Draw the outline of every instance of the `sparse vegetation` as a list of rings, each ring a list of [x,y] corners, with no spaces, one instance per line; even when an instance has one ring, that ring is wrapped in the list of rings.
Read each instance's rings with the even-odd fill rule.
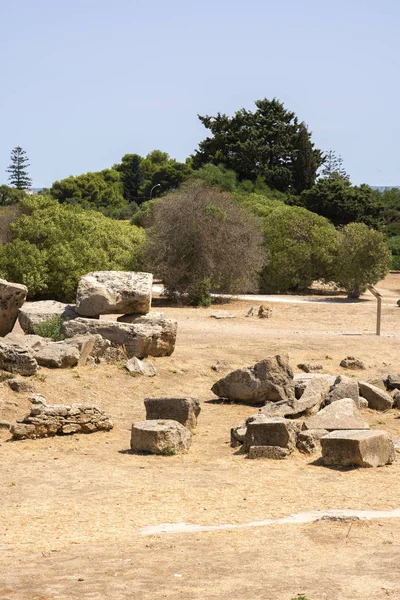
[[[54,341],[60,341],[64,339],[64,335],[61,333],[61,329],[62,321],[60,317],[55,315],[50,319],[42,323],[35,325],[33,328],[35,334],[45,338],[50,338]]]

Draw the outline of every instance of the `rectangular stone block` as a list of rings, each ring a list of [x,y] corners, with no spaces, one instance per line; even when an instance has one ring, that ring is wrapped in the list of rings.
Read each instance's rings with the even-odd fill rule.
[[[344,466],[377,467],[392,463],[395,459],[395,452],[393,443],[388,432],[381,430],[354,430],[352,431],[334,431],[326,435],[321,438],[322,458],[325,465]]]
[[[282,448],[286,448],[291,451],[295,448],[296,442],[296,436],[300,426],[298,423],[282,418],[270,418],[260,422],[255,421],[248,424],[244,444],[244,449],[247,453],[252,446],[278,446]]]
[[[201,410],[199,400],[192,397],[158,397],[156,398],[146,398],[144,402],[146,410],[146,420],[156,420],[160,419],[177,421],[189,429],[194,429],[197,424],[197,418]]]
[[[292,453],[286,448],[284,448],[277,446],[252,446],[249,448],[248,457],[250,459],[255,459],[264,458],[276,460],[280,460],[284,459]]]

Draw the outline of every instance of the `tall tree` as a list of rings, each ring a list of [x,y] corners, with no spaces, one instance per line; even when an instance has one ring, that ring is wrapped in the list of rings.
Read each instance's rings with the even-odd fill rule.
[[[8,178],[10,184],[18,189],[22,190],[27,188],[31,185],[32,181],[30,178],[26,169],[30,166],[28,162],[29,160],[25,152],[21,147],[17,146],[12,150],[11,157],[11,163],[6,171],[10,174]]]
[[[341,155],[337,155],[333,150],[329,150],[324,159],[323,167],[321,173],[321,177],[330,177],[336,174],[347,180],[350,178],[343,166],[343,160]]]
[[[207,163],[220,164],[236,172],[240,181],[245,180],[254,181],[261,176],[269,187],[282,191],[295,190],[296,186],[302,187],[306,184],[309,188],[314,183],[317,169],[323,162],[321,151],[315,148],[311,140],[311,135],[304,124],[299,122],[294,112],[286,110],[283,104],[276,99],[271,100],[263,99],[255,102],[256,108],[254,113],[242,108],[231,117],[220,113],[215,117],[199,115],[199,119],[212,135],[201,142],[193,158],[193,168],[198,168]],[[308,170],[307,183],[299,176],[301,147],[312,154],[313,160],[307,159]]]
[[[138,197],[140,196],[139,189],[142,184],[143,184],[145,177],[144,171],[142,165],[143,160],[141,156],[137,154],[127,154],[122,157],[120,164],[114,165],[114,169],[121,173],[121,178],[123,185],[123,191],[124,197],[129,203],[138,201]]]
[[[316,173],[320,163],[318,159],[322,158],[317,156],[310,139],[310,135],[304,123],[300,123],[297,138],[295,142],[295,157],[293,163],[293,182],[294,192],[297,194],[301,194],[304,190],[309,189],[314,185],[316,177]]]

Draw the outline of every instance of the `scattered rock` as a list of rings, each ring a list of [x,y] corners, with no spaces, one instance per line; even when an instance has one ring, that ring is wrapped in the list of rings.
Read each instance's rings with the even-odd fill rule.
[[[358,430],[369,429],[369,425],[363,419],[354,401],[350,398],[345,398],[334,402],[321,410],[316,414],[305,421],[304,425],[307,430],[324,429],[329,431],[340,430]]]
[[[174,352],[177,332],[177,320],[164,318],[158,319],[146,316],[138,319],[133,323],[125,323],[114,321],[106,321],[83,318],[78,318],[74,321],[64,322],[61,328],[62,333],[68,338],[80,334],[99,334],[116,346],[123,346],[128,357],[144,358],[148,356],[169,356]]]
[[[360,393],[368,402],[368,407],[372,409],[380,411],[384,411],[392,408],[393,404],[393,400],[390,395],[386,392],[375,386],[367,382],[359,381],[359,389]]]
[[[364,398],[359,396],[359,407],[360,409],[364,409],[368,408],[368,401]]]
[[[174,420],[147,420],[133,423],[131,435],[131,449],[135,452],[145,452],[154,454],[169,455],[180,453],[187,452],[191,444],[191,434],[189,430],[180,423]]]
[[[20,309],[18,317],[19,323],[24,332],[28,334],[35,334],[35,327],[51,320],[55,317],[59,317],[63,321],[74,319],[78,316],[72,306],[53,300],[46,300],[26,304]]]
[[[258,318],[270,318],[272,315],[272,308],[268,307],[264,305],[261,305],[258,310]]]
[[[144,316],[148,320],[159,320],[165,318],[165,313],[161,312],[156,312],[150,311],[147,315],[143,315],[139,313],[129,314],[122,315],[117,318],[117,322],[134,323],[138,321],[138,319],[143,319]]]
[[[305,454],[313,454],[321,451],[320,439],[329,432],[323,429],[309,429],[311,430],[300,431],[298,434],[296,443],[297,449],[301,452]]]
[[[20,346],[20,345],[11,343],[5,340],[0,342],[0,369],[6,371],[24,376],[30,376],[35,374],[38,368],[38,364],[32,353],[27,349]]]
[[[266,459],[281,460],[287,458],[291,452],[289,449],[277,446],[250,446],[248,453],[248,458],[251,459],[268,458]]]
[[[396,390],[393,395],[393,408],[400,409],[400,390]]]
[[[216,372],[221,372],[229,370],[231,367],[228,363],[217,361],[217,362],[212,365],[211,364],[211,369]]]
[[[277,355],[260,362],[251,367],[236,370],[230,373],[225,377],[216,382],[212,387],[212,392],[219,397],[228,399],[232,401],[239,401],[250,404],[259,404],[268,401],[290,400],[294,399],[294,389],[292,383],[293,377],[293,373],[288,363],[288,357]]]
[[[219,312],[212,313],[210,316],[210,318],[219,319],[227,319],[236,318],[236,315],[230,312],[226,311],[217,311]]]
[[[345,466],[376,467],[392,463],[395,459],[395,453],[393,443],[388,432],[381,430],[360,431],[334,431],[321,438],[322,456],[323,461],[326,465]]]
[[[339,400],[346,398],[350,398],[353,400],[357,407],[360,407],[359,398],[359,391],[358,382],[348,377],[340,375],[336,379],[334,384],[331,388],[325,400],[325,405],[328,405]]]
[[[17,319],[19,310],[26,298],[29,289],[24,285],[15,283],[11,283],[3,279],[0,279],[0,338],[11,332]]]
[[[24,439],[33,439],[57,435],[62,435],[76,433],[91,433],[97,431],[107,431],[112,429],[113,425],[108,415],[101,409],[96,406],[80,404],[64,405],[48,405],[43,396],[37,395],[31,396],[32,406],[30,414],[16,424],[11,427],[11,432],[13,439],[17,440]]]
[[[323,369],[323,365],[319,363],[309,362],[304,362],[306,363],[301,363],[297,365],[298,368],[307,373],[310,373],[320,371]]]
[[[76,366],[80,359],[81,354],[77,347],[64,342],[49,342],[45,347],[38,350],[34,354],[38,364],[41,366],[49,368],[68,368]],[[90,347],[93,348],[93,341]]]
[[[390,374],[385,378],[384,382],[387,388],[387,389],[391,390],[395,389],[400,390],[400,374]]]
[[[311,415],[317,413],[325,399],[327,393],[330,387],[329,382],[326,378],[311,378],[304,391],[299,399],[293,399],[289,401],[284,401],[273,403],[270,402],[260,409],[260,412],[269,417],[285,417],[295,418],[304,415]]]
[[[176,421],[188,428],[192,430],[197,426],[197,419],[201,410],[200,404],[198,399],[193,397],[160,397],[156,398],[146,398],[144,402],[146,410],[146,420],[154,420],[163,419]]]
[[[27,334],[27,335],[20,333],[9,333],[3,340],[10,343],[16,344],[33,352],[41,348],[45,347],[48,342],[53,341],[48,338],[44,338],[38,335],[32,334]]]
[[[292,451],[295,447],[297,434],[301,425],[297,422],[280,418],[271,418],[261,422],[254,421],[248,424],[244,442],[244,449],[247,453],[251,446],[278,446]]]
[[[133,357],[125,364],[125,368],[134,376],[141,376],[154,377],[157,373],[155,366],[150,362],[146,362],[142,361],[135,357]]]
[[[19,379],[15,378],[17,379],[11,379],[7,380],[7,383],[10,388],[15,392],[20,393],[26,393],[33,392],[34,390],[34,386],[32,382],[28,380],[24,379]]]
[[[231,442],[230,444],[232,448],[235,448],[241,446],[244,442],[245,437],[247,429],[246,425],[241,424],[232,428],[231,429]]]
[[[86,334],[82,335],[77,335],[71,338],[67,338],[61,342],[75,348],[79,351],[80,355],[78,366],[82,366],[86,364],[90,356],[96,359],[103,357],[108,349],[111,347],[111,342],[98,334]]]
[[[12,425],[8,422],[3,420],[0,420],[0,430],[10,430],[11,426]]]
[[[345,358],[340,362],[340,366],[347,369],[357,370],[358,369],[364,370],[366,368],[363,362],[353,356],[349,356]]]
[[[152,292],[152,274],[140,272],[103,271],[89,273],[80,279],[77,290],[76,311],[79,315],[86,317],[94,317],[106,314],[129,314],[136,313],[145,314],[150,311]]]

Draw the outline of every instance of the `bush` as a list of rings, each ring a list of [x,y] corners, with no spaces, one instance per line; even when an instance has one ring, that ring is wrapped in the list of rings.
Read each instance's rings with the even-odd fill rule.
[[[149,241],[146,253],[147,264],[163,281],[169,294],[181,296],[185,295],[190,304],[203,304],[208,302],[211,291],[231,293],[248,292],[257,288],[258,272],[265,261],[259,222],[249,211],[242,207],[226,193],[222,192],[199,181],[191,181],[181,187],[178,191],[158,200],[154,206],[153,225],[149,231]]]
[[[62,321],[60,317],[55,315],[49,319],[49,320],[39,324],[33,326],[34,335],[35,334],[45,338],[50,338],[54,341],[60,341],[64,339],[64,335],[61,333],[61,329]]]
[[[330,280],[337,246],[337,231],[326,219],[299,207],[292,207],[275,200],[262,199],[253,195],[253,210],[263,218],[263,229],[265,249],[268,253],[269,261],[262,271],[260,287],[263,293],[272,293],[302,290],[311,285],[313,281],[321,279]]]
[[[368,228],[364,223],[350,223],[339,232],[339,245],[333,281],[346,290],[350,298],[358,298],[365,289],[367,284],[374,284],[385,277],[388,272],[391,259],[391,254],[384,235],[380,232]]]
[[[120,222],[112,220],[95,211],[87,211],[78,206],[61,205],[49,197],[39,195],[25,199],[22,206],[27,213],[17,219],[12,226],[14,241],[0,248],[0,275],[12,281],[23,283],[28,286],[29,297],[48,297],[68,302],[74,299],[79,278],[85,273],[97,270],[135,270],[137,257],[140,247],[144,240],[144,232],[126,222]]]

